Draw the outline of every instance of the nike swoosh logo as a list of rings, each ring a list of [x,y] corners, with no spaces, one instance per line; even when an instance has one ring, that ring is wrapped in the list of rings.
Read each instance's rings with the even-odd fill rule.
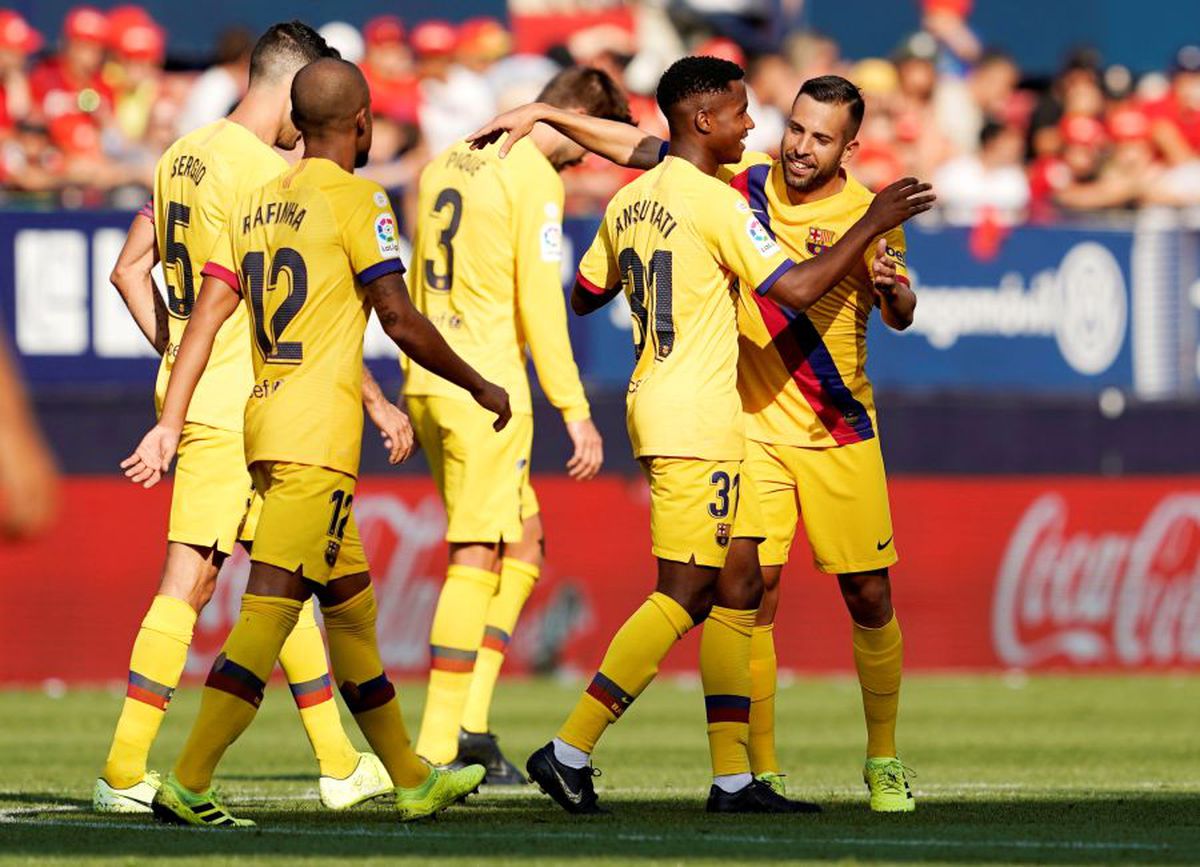
[[[882,542],[877,542],[877,551],[883,551],[891,543],[894,537],[894,534]]]
[[[551,769],[559,784],[563,792],[569,801],[574,804],[581,804],[582,800],[582,792],[572,792],[555,767],[551,763]]]

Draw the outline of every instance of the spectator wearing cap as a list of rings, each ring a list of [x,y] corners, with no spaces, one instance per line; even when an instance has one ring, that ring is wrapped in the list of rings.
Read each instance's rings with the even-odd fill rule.
[[[934,94],[938,79],[935,63],[937,48],[934,38],[929,33],[919,32],[907,37],[893,55],[892,60],[896,68],[897,86],[892,102],[894,117],[894,128],[897,150],[904,166],[904,173],[930,178],[936,167],[944,163],[952,152],[952,147],[937,125],[934,101]]]
[[[65,19],[58,54],[39,65],[32,74],[30,81],[36,114],[49,123],[64,115],[81,115],[97,126],[110,113],[112,106],[112,92],[102,78],[101,71],[110,32],[108,18],[95,7],[81,6],[70,10]]]
[[[457,63],[458,33],[452,24],[441,20],[428,20],[413,28],[410,41],[415,55],[420,94],[419,121],[422,134],[430,153],[438,153],[489,120],[495,114],[495,100],[491,89],[484,78]]]
[[[1011,58],[1002,52],[990,51],[983,55],[965,79],[949,78],[941,79],[935,92],[934,103],[937,124],[956,152],[970,154],[978,149],[983,128],[989,119],[1005,117],[1019,80],[1019,71]]]
[[[418,117],[419,94],[411,50],[407,44],[405,27],[397,16],[383,15],[370,20],[363,29],[365,52],[361,67],[370,88],[373,112],[396,123],[415,125]]]
[[[109,15],[111,60],[105,69],[105,79],[114,93],[114,113],[117,130],[127,142],[139,142],[144,138],[152,110],[162,93],[163,64],[165,57],[165,34],[156,22],[140,7],[120,7]]]
[[[237,27],[224,30],[218,38],[215,55],[215,64],[199,76],[189,90],[178,120],[178,133],[183,135],[227,115],[242,97],[248,84],[249,63],[254,43],[254,36],[246,28]]]
[[[1200,45],[1192,44],[1181,47],[1174,56],[1170,88],[1163,98],[1146,106],[1150,119],[1152,140],[1168,164],[1176,165],[1200,159]]]
[[[0,10],[0,136],[6,136],[12,132],[16,123],[25,119],[31,114],[33,103],[27,68],[28,57],[39,50],[42,44],[42,37],[16,12],[9,10]]]
[[[1019,222],[1023,217],[1031,195],[1023,166],[1024,138],[1022,131],[1016,127],[989,120],[980,132],[980,145],[976,153],[960,155],[943,166],[933,175],[933,183],[947,221],[959,225],[976,225],[986,219],[1005,226]]]

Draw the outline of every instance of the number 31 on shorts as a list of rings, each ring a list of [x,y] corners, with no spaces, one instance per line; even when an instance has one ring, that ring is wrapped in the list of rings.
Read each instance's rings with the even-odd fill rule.
[[[711,517],[721,519],[729,517],[731,504],[735,515],[737,510],[739,493],[740,474],[734,474],[731,480],[729,473],[722,471],[714,471],[710,478],[710,484],[716,488],[714,501],[708,504],[708,511]]]

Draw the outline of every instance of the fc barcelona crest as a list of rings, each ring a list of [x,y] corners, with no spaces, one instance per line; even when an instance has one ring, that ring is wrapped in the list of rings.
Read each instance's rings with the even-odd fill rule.
[[[717,524],[715,538],[717,545],[723,548],[728,546],[730,540],[731,530],[731,524],[723,522]]]
[[[809,252],[814,255],[820,254],[833,245],[836,237],[836,232],[832,230],[813,227],[809,230],[808,238],[806,246]]]
[[[335,566],[340,548],[340,543],[334,539],[328,542],[324,557],[326,563],[331,567]]]

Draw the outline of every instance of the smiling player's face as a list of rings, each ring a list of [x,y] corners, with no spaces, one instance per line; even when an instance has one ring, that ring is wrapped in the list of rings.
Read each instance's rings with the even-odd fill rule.
[[[707,144],[721,164],[740,162],[744,150],[744,141],[749,131],[755,127],[748,111],[748,100],[744,82],[734,80],[726,91],[709,95],[704,111],[708,126]]]
[[[781,159],[786,185],[801,193],[820,188],[834,177],[856,143],[848,136],[851,120],[849,106],[820,102],[803,93],[794,102],[781,143]]]

